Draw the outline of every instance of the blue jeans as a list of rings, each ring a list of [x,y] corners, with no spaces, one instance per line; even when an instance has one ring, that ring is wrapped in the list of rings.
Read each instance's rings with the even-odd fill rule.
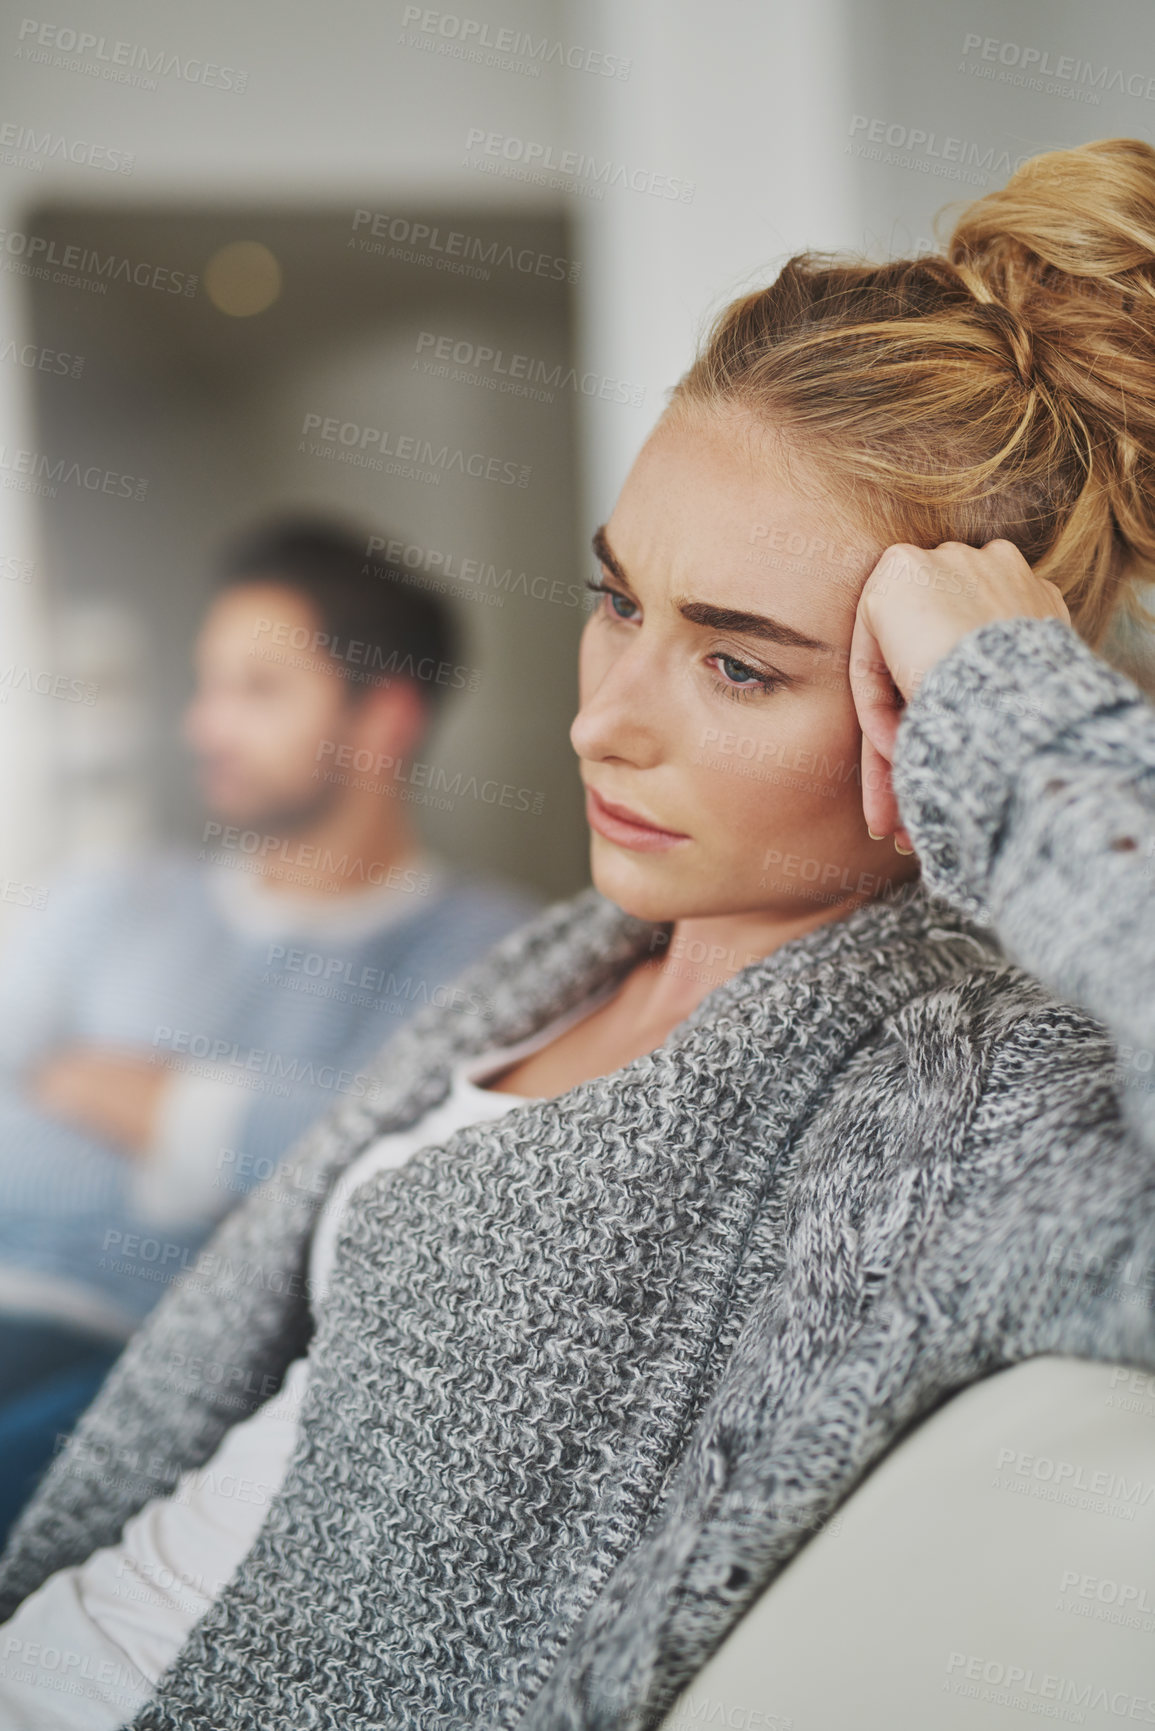
[[[0,1546],[5,1542],[10,1528],[56,1452],[59,1436],[68,1434],[95,1395],[124,1343],[74,1330],[60,1324],[30,1317],[0,1314]]]

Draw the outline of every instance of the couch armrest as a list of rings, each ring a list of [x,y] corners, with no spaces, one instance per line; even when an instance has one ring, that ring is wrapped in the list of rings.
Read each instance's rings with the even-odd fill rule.
[[[762,1594],[661,1722],[659,1731],[688,1731],[715,1723],[745,1731],[991,1731],[1023,1726],[1025,1713],[1067,1722],[1155,1724],[1155,1375],[1122,1365],[1045,1355],[997,1373],[957,1394],[901,1440]]]

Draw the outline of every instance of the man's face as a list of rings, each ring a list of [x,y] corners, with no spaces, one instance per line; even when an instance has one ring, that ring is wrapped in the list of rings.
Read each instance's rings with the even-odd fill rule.
[[[339,794],[337,786],[316,777],[320,741],[345,742],[357,710],[338,663],[323,651],[294,649],[288,645],[311,640],[321,624],[306,597],[272,582],[256,582],[224,592],[212,605],[199,634],[195,656],[198,688],[185,716],[185,735],[195,755],[200,793],[213,817],[233,824],[280,833],[305,827],[319,818]]]

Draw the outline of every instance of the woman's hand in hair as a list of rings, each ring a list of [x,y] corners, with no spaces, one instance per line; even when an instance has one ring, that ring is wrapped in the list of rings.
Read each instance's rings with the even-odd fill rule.
[[[903,707],[931,668],[967,633],[992,620],[1020,617],[1057,618],[1069,623],[1068,609],[1056,585],[1036,576],[1019,550],[1003,538],[978,549],[948,541],[931,551],[902,543],[888,547],[870,574],[859,599],[850,652],[851,687],[863,735],[862,750],[863,807],[868,828],[876,837],[894,833],[896,844],[909,849],[911,840],[901,824],[890,777],[895,741]]]

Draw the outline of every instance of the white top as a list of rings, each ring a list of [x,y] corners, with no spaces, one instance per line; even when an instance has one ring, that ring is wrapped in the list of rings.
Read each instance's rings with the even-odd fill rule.
[[[144,1159],[132,1163],[130,1195],[134,1209],[156,1228],[178,1229],[191,1222],[210,1223],[226,1211],[230,1198],[216,1186],[217,1174],[204,1159],[206,1147],[231,1147],[240,1121],[251,1101],[234,1083],[177,1070],[171,1075],[161,1097],[151,1144]],[[209,892],[222,916],[235,931],[249,938],[356,941],[403,921],[413,910],[413,895],[403,888],[386,884],[327,896],[272,888],[261,875],[219,865],[208,872]],[[439,890],[448,869],[439,857],[422,849],[398,863],[425,876],[432,892]]]
[[[248,1553],[284,1477],[297,1439],[298,1418],[310,1368],[307,1355],[292,1362],[277,1394],[227,1431],[206,1465],[183,1474],[170,1496],[153,1498],[125,1523],[119,1543],[95,1551],[85,1562],[55,1572],[13,1613],[0,1639],[0,1731],[113,1731],[134,1716]],[[482,1079],[548,1043],[614,994],[613,982],[523,1041],[481,1054],[454,1067],[449,1095],[413,1126],[378,1137],[341,1176],[328,1193],[314,1232],[309,1264],[315,1311],[327,1290],[340,1221],[354,1191],[378,1171],[403,1165],[419,1148],[442,1143],[458,1128],[498,1117],[528,1103],[527,1098],[480,1087]],[[61,1670],[62,1652],[73,1662]]]

